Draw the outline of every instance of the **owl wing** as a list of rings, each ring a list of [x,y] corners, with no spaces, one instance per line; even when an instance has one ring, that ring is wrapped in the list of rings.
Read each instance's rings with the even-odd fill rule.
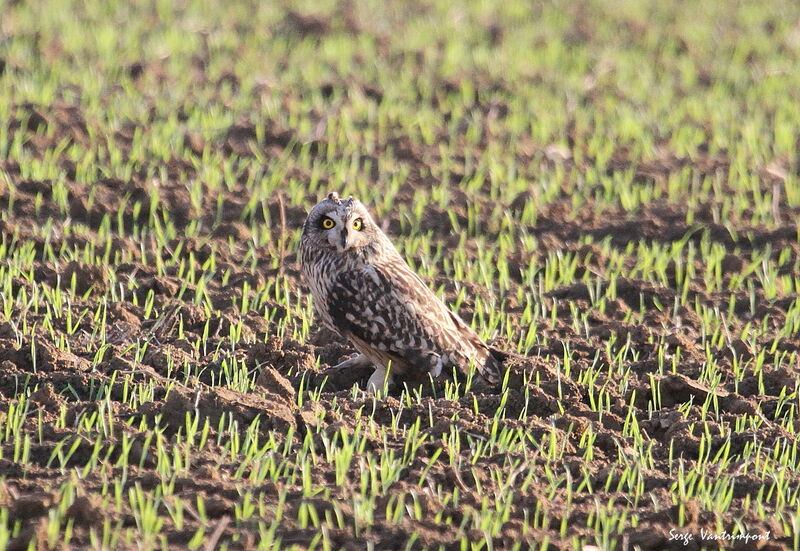
[[[329,293],[329,313],[339,329],[353,341],[371,348],[375,353],[371,356],[393,360],[393,372],[401,374],[410,369],[409,375],[423,376],[429,373],[437,377],[444,369],[455,364],[465,369],[470,359],[483,360],[489,351],[475,332],[449,310],[445,305],[406,264],[401,258],[381,265],[367,265],[361,268],[340,273]],[[422,368],[424,373],[416,371]]]

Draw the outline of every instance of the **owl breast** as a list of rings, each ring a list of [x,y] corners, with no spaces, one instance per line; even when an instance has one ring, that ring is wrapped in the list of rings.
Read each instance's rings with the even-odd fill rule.
[[[345,268],[344,256],[329,253],[324,250],[316,250],[303,246],[301,250],[302,273],[309,287],[312,298],[312,308],[315,318],[321,322],[328,329],[346,338],[335,324],[328,307],[329,298],[337,277]]]

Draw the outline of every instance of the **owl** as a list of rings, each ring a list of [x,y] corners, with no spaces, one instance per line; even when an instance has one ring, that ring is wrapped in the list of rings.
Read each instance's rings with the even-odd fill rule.
[[[354,198],[342,199],[334,192],[312,208],[303,226],[300,249],[302,272],[311,292],[314,315],[324,326],[348,340],[360,354],[337,365],[332,369],[344,369],[371,364],[375,369],[367,384],[367,390],[375,394],[394,381],[419,381],[452,375],[454,369],[465,375],[474,363],[477,377],[489,384],[497,384],[502,363],[501,353],[492,349],[457,315],[448,308],[407,264],[361,202]]]

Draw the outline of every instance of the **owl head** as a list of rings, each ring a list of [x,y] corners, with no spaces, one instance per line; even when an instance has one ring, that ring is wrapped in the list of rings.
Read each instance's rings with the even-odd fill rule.
[[[342,200],[336,192],[331,192],[327,197],[312,208],[303,226],[302,239],[305,244],[334,249],[338,252],[362,248],[374,242],[382,234],[363,204],[352,196]]]

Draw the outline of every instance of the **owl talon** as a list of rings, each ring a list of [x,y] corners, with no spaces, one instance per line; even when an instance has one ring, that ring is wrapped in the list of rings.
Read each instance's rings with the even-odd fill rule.
[[[329,368],[330,371],[339,371],[345,369],[349,369],[373,365],[369,358],[362,354],[358,354],[358,355],[343,361],[338,364]]]

